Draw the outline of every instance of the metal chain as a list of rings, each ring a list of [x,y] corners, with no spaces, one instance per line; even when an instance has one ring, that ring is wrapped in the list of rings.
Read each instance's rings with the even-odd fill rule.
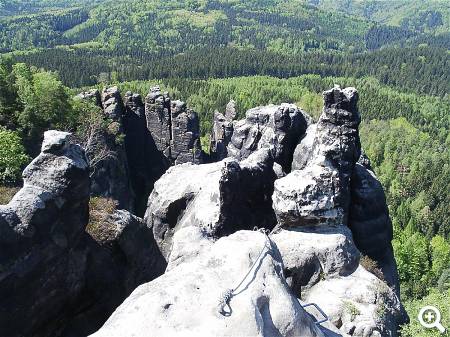
[[[235,293],[244,282],[245,281],[260,259],[268,246],[270,247],[270,240],[269,236],[271,233],[268,234],[268,230],[264,228],[260,228],[254,227],[254,230],[260,232],[264,234],[266,240],[262,249],[252,265],[246,274],[241,281],[236,287],[225,290],[221,295],[219,299],[219,313],[225,316],[230,316],[232,311],[230,304],[232,298],[236,295]],[[225,311],[225,309],[228,305],[229,311]]]

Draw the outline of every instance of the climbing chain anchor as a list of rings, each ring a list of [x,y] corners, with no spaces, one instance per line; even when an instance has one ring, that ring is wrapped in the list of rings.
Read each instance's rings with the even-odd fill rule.
[[[250,274],[256,265],[260,260],[267,249],[271,246],[271,242],[270,235],[278,231],[280,229],[277,225],[272,231],[262,228],[254,227],[253,231],[258,231],[265,235],[265,240],[264,245],[254,262],[251,266],[246,274],[239,283],[236,287],[225,290],[221,295],[219,299],[219,313],[226,317],[231,316],[232,312],[230,303],[233,297],[237,294],[236,292],[241,286]],[[326,314],[322,311],[320,307],[314,303],[303,304],[298,300],[300,304],[303,308],[309,307],[311,306],[317,309],[318,311],[323,317],[321,320],[315,322],[316,325],[319,325],[329,320]]]
[[[230,304],[231,300],[236,294],[236,292],[239,288],[242,285],[263,255],[267,248],[270,247],[270,240],[269,235],[270,235],[269,231],[264,228],[258,228],[256,227],[252,230],[258,231],[264,234],[266,239],[263,247],[254,262],[240,282],[236,287],[225,290],[221,295],[219,299],[219,313],[225,316],[231,316],[232,310]],[[228,308],[228,310],[224,309]]]

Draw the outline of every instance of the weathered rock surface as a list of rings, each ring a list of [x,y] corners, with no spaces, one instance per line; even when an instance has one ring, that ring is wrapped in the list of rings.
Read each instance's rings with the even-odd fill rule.
[[[305,134],[295,149],[293,157],[292,166],[292,170],[302,170],[307,165],[309,160],[312,153],[314,142],[316,136],[317,124],[310,124],[307,129]]]
[[[168,262],[167,272],[171,273],[202,258],[214,246],[217,239],[236,230],[255,226],[273,228],[248,217],[248,214],[258,214],[262,203],[256,208],[244,198],[237,203],[234,194],[238,189],[245,196],[249,182],[260,180],[261,168],[258,174],[248,174],[245,179],[237,178],[248,160],[251,167],[270,168],[264,181],[276,181],[266,191],[272,191],[272,208],[276,215],[278,231],[271,234],[281,253],[287,282],[296,295],[308,302],[317,302],[325,311],[343,336],[396,336],[396,330],[405,317],[399,300],[395,264],[390,243],[392,232],[383,191],[364,159],[357,163],[361,153],[358,130],[360,118],[357,108],[358,94],[354,88],[335,88],[324,93],[324,111],[318,122],[310,125],[307,117],[289,132],[298,134],[292,173],[284,166],[282,158],[292,158],[295,146],[273,146],[283,144],[285,134],[273,132],[268,121],[281,110],[295,114],[295,110],[268,107],[249,110],[246,120],[234,123],[234,133],[228,148],[229,158],[214,164],[173,168],[158,182],[150,199],[145,222],[154,230],[156,240]],[[378,277],[378,271],[368,271],[359,266],[360,253],[379,261],[386,282]],[[223,225],[221,221],[233,212],[243,219],[242,226]],[[344,314],[343,306],[357,307],[360,313],[355,317]],[[329,302],[323,302],[320,289],[328,292]],[[386,313],[381,315],[381,307],[386,307]],[[265,164],[270,156],[272,164]],[[374,211],[367,210],[374,205]]]
[[[172,102],[167,93],[162,93],[159,87],[152,87],[145,100],[145,111],[147,123],[147,128],[150,132],[155,142],[156,146],[172,164],[180,164],[188,162],[199,163],[203,162],[199,136],[199,122],[197,114],[192,110],[187,108],[184,102],[178,101]]]
[[[214,114],[213,128],[211,134],[210,151],[211,161],[219,161],[227,157],[228,154],[227,147],[231,140],[231,138],[234,129],[233,124],[233,120],[236,115],[236,110],[235,103],[232,99],[227,105],[225,115],[217,111]]]
[[[283,104],[279,106],[272,105],[254,108],[247,111],[245,119],[234,123],[234,131],[227,149],[228,155],[239,160],[247,158],[253,152],[261,148],[270,148],[274,157],[276,162],[281,165],[285,172],[290,172],[293,153],[297,144],[306,131],[309,121],[309,117],[302,111],[292,104]]]
[[[109,121],[125,134],[124,157],[117,162],[129,165],[129,191],[137,191],[142,201],[166,166],[175,164],[155,184],[148,201],[144,220],[124,210],[115,210],[97,200],[97,208],[92,203],[88,224],[89,170],[83,150],[69,142],[69,133],[47,132],[40,156],[24,171],[25,185],[8,206],[0,206],[0,293],[6,302],[0,304],[0,335],[16,337],[20,335],[73,337],[87,335],[96,329],[138,284],[149,282],[137,288],[94,336],[220,336],[241,335],[264,336],[379,336],[394,337],[405,316],[398,295],[398,280],[391,246],[392,228],[382,186],[371,171],[368,159],[361,155],[358,130],[360,119],[357,107],[358,94],[354,88],[337,88],[324,92],[324,110],[318,122],[311,125],[309,117],[293,105],[267,106],[249,110],[244,121],[234,122],[235,108],[231,102],[224,115],[216,114],[213,142],[217,158],[228,157],[210,164],[193,165],[203,160],[199,147],[198,117],[183,102],[171,100],[157,88],[153,88],[144,103],[139,95],[127,93],[122,104],[117,89],[104,90],[101,100]],[[313,323],[319,318],[310,305],[305,313],[298,299],[305,303],[315,302],[331,318],[323,327]],[[260,232],[247,230],[255,227],[273,229],[270,241]],[[383,273],[374,268],[360,255],[366,255],[378,263]],[[220,297],[231,288],[233,295],[220,306]],[[119,198],[102,185],[102,196]],[[104,172],[109,185],[118,178]]]
[[[119,283],[123,293],[128,294],[141,284],[149,281],[164,273],[166,264],[158,249],[151,230],[146,225],[142,219],[133,215],[127,211],[123,210],[117,210],[111,214],[105,213],[101,221],[93,227],[87,229],[88,233],[102,249],[107,249],[112,256],[110,272],[115,269],[117,274],[114,278],[114,282]],[[105,279],[104,282],[111,283],[111,279]]]
[[[188,109],[184,102],[177,100],[171,102],[171,158],[175,165],[190,162],[197,164],[201,163],[203,161],[200,140],[200,132],[198,114],[191,109]]]
[[[112,198],[118,201],[120,208],[127,209],[141,216],[145,213],[146,203],[155,181],[160,178],[169,166],[188,162],[201,163],[204,159],[204,154],[201,149],[199,134],[199,122],[197,114],[186,106],[184,102],[171,100],[167,93],[162,93],[158,87],[152,88],[144,103],[140,95],[127,92],[123,100],[117,87],[104,88],[102,92],[92,90],[78,95],[81,99],[95,99],[97,104],[101,107],[104,113],[107,126],[106,130],[98,130],[93,147],[97,152],[101,152],[104,158],[100,160],[90,160],[96,155],[87,150],[88,159],[96,165],[91,165],[92,195]]]
[[[69,133],[47,131],[45,135],[41,153],[23,172],[24,186],[14,197],[8,205],[0,207],[0,296],[2,300],[0,304],[0,336],[48,336],[58,328],[58,320],[62,319],[74,311],[73,303],[80,294],[85,281],[87,264],[87,250],[80,245],[88,218],[89,183],[89,167],[83,151],[79,146],[69,143]]]
[[[148,197],[153,188],[155,181],[160,178],[169,166],[169,162],[165,156],[158,150],[152,137],[147,128],[147,124],[144,104],[140,95],[127,92],[124,98],[125,106],[125,114],[123,118],[123,126],[125,137],[125,147],[130,175],[130,181],[135,197],[135,213],[142,216],[145,212]]]
[[[164,256],[168,259],[172,248],[174,233],[184,227],[194,226],[198,228],[208,237],[215,238],[232,233],[240,229],[251,229],[255,226],[273,227],[275,220],[271,205],[270,197],[273,191],[273,183],[276,178],[273,168],[273,159],[271,153],[268,149],[261,149],[246,159],[240,162],[234,159],[228,158],[220,162],[201,165],[184,164],[172,167],[156,182],[154,190],[150,196],[145,219],[148,226],[152,228],[157,242]]]
[[[303,293],[315,284],[321,281],[321,279],[348,275],[354,272],[358,267],[360,255],[353,241],[351,232],[346,226],[308,226],[306,227],[298,227],[287,230],[282,230],[272,236],[273,241],[277,244],[283,258],[285,273],[288,283],[299,299]]]
[[[278,223],[286,227],[291,227],[314,224],[318,225],[337,224],[343,224],[345,215],[344,211],[340,205],[338,196],[336,192],[340,185],[338,172],[328,167],[317,165],[311,165],[302,170],[296,170],[284,177],[275,181],[275,188],[273,196],[273,207],[277,217]]]
[[[324,93],[325,104],[323,113],[318,123],[310,126],[295,151],[292,166],[294,170],[291,177],[281,179],[275,183],[274,208],[281,223],[300,225],[306,223],[311,216],[301,219],[297,217],[306,212],[319,213],[321,223],[332,221],[348,225],[352,231],[356,245],[360,251],[378,263],[384,274],[386,281],[398,291],[398,278],[391,245],[392,229],[383,188],[370,168],[370,160],[361,154],[358,132],[359,116],[357,109],[357,93],[354,88],[343,89],[335,88]],[[319,179],[328,168],[334,172],[330,179]],[[317,174],[310,174],[310,170],[315,170]]]
[[[130,297],[120,306],[100,330],[91,336],[97,337],[106,336],[110,337],[145,336],[296,336],[311,337],[324,335],[301,306],[285,282],[283,275],[283,265],[279,251],[273,242],[266,242],[265,236],[257,232],[241,231],[219,240],[194,261],[185,263],[171,270],[159,278],[136,289]],[[224,290],[237,286],[256,260],[256,265],[252,269],[250,274],[236,290],[236,294],[225,308],[220,309],[220,299]],[[265,251],[260,255],[261,249],[266,245]]]
[[[352,231],[355,242],[358,248],[362,253],[378,263],[389,285],[394,287],[399,295],[399,283],[397,270],[393,254],[393,250],[391,242],[393,238],[393,231],[385,196],[382,186],[370,167],[370,162],[367,157],[362,156],[356,165],[351,180],[351,189],[352,197],[349,221],[349,226]]]
[[[101,101],[104,112],[108,117],[114,121],[120,121],[123,116],[124,112],[124,105],[121,97],[120,92],[116,86],[108,88],[104,88],[101,94]]]
[[[304,301],[315,303],[328,314],[335,326],[339,327],[343,334],[365,337],[398,336],[397,332],[398,326],[404,322],[404,313],[399,300],[392,289],[374,275],[363,268],[360,265],[357,270],[350,275],[326,279],[313,286],[304,296]]]
[[[82,336],[97,330],[110,314],[139,284],[150,281],[164,272],[165,262],[156,245],[152,232],[142,220],[125,211],[119,211],[98,219],[95,224],[91,213],[89,226],[96,241],[84,231],[89,219],[89,168],[86,156],[80,147],[71,143],[71,134],[49,130],[45,135],[41,154],[23,171],[24,185],[8,205],[0,206],[0,295],[2,299],[0,306],[0,335],[9,337],[24,336]]]
[[[315,303],[324,311],[343,336],[396,336],[396,327],[404,321],[404,312],[397,295],[386,283],[359,265],[359,252],[354,243],[349,229],[345,226],[322,226],[306,226],[290,228],[273,235],[273,240],[277,245],[283,258],[283,262],[288,283],[296,295],[306,303]]]
[[[295,226],[313,223],[320,224],[347,224],[351,194],[350,193],[350,179],[356,162],[361,154],[358,129],[360,118],[357,108],[358,94],[354,88],[341,89],[335,88],[324,93],[324,110],[316,126],[308,129],[308,133],[297,148],[294,167],[298,167],[302,170],[295,170],[275,183],[274,202],[273,206],[277,216],[278,222],[286,226]],[[310,141],[314,135],[314,141]]]

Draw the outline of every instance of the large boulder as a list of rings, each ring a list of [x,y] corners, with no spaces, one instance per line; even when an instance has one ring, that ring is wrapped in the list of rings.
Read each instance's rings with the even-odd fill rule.
[[[306,303],[314,303],[326,314],[335,327],[340,329],[340,333],[344,336],[358,336],[362,337],[373,336],[397,336],[396,332],[399,325],[404,322],[404,312],[398,296],[392,288],[372,270],[366,270],[360,263],[360,254],[353,241],[351,232],[348,227],[340,225],[323,226],[302,226],[281,231],[272,236],[282,256],[287,281],[294,293]]]
[[[89,183],[89,167],[83,150],[69,141],[70,134],[56,131],[46,131],[41,152],[23,172],[24,185],[7,206],[0,206],[0,296],[2,300],[0,304],[0,336],[50,336],[59,328],[59,324],[76,310],[73,305],[81,294],[86,278],[87,260],[88,250],[81,245],[84,235],[84,227],[88,221]]]
[[[404,312],[399,299],[393,290],[384,282],[368,271],[360,265],[354,272],[349,275],[329,278],[325,279],[311,287],[302,297],[307,302],[311,302],[317,304],[328,316],[333,324],[338,327],[343,335],[348,335],[358,337],[389,337],[398,336],[398,329],[399,325],[404,323]]]
[[[173,269],[154,281],[138,287],[132,294],[115,312],[105,324],[93,337],[162,336],[291,336],[314,337],[324,336],[321,330],[304,310],[285,282],[281,256],[275,244],[267,241],[265,236],[258,232],[240,231],[228,237],[220,239],[193,261],[187,262]],[[235,289],[230,301],[223,301],[223,293],[231,288]]]
[[[272,235],[272,239],[277,245],[281,253],[285,270],[285,275],[291,288],[299,299],[311,287],[325,278],[344,276],[351,274],[357,269],[360,258],[360,254],[354,244],[350,230],[344,226],[325,226],[306,226],[290,228],[279,232]]]
[[[344,224],[345,211],[341,206],[337,192],[340,186],[339,175],[336,170],[329,167],[318,165],[311,165],[302,170],[297,170],[293,171],[286,176],[275,181],[275,185],[273,197],[273,206],[279,225],[285,227],[292,227],[315,224],[317,225],[334,224]]]
[[[146,225],[142,219],[124,210],[117,210],[112,213],[108,213],[100,210],[101,211],[91,211],[91,213],[95,212],[98,214],[91,214],[91,221],[87,226],[86,231],[95,241],[99,249],[107,250],[109,255],[107,261],[96,260],[100,263],[110,263],[109,273],[115,270],[117,275],[112,279],[105,278],[103,282],[111,284],[117,283],[123,295],[114,297],[123,298],[130,294],[138,285],[149,281],[163,274],[166,267],[166,263],[157,246],[151,230]],[[99,271],[107,268],[99,266]]]
[[[245,119],[234,123],[234,131],[227,149],[228,155],[239,160],[247,158],[252,153],[261,148],[270,148],[274,157],[276,162],[283,167],[284,172],[290,172],[293,154],[295,148],[300,139],[304,134],[311,119],[305,113],[292,104],[283,104],[278,106],[272,105],[254,108],[247,111]]]
[[[230,234],[240,229],[250,229],[256,226],[273,227],[275,223],[275,218],[272,210],[270,197],[273,192],[273,183],[276,178],[273,168],[273,159],[269,149],[261,149],[245,160],[239,162],[234,159],[228,158],[220,162],[200,165],[194,165],[189,163],[172,167],[156,182],[155,187],[149,198],[148,206],[145,217],[146,224],[152,228],[157,242],[164,256],[169,259],[173,244],[174,233],[184,227],[195,226],[208,238],[216,238]]]

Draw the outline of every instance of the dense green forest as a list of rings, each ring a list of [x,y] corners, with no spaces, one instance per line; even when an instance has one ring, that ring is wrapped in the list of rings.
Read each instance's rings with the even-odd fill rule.
[[[85,88],[117,84],[123,93],[129,90],[146,95],[150,86],[159,84],[175,98],[186,100],[200,115],[203,145],[208,144],[214,110],[223,111],[230,98],[237,102],[238,117],[243,117],[246,110],[257,105],[286,102],[296,103],[317,119],[322,108],[321,92],[336,84],[356,87],[360,94],[359,106],[363,119],[360,132],[363,147],[385,189],[394,228],[394,247],[400,275],[403,299],[411,316],[415,316],[418,307],[432,302],[444,306],[450,301],[450,8],[448,1],[354,0],[254,0],[242,2],[235,0],[146,1],[142,0],[120,1],[54,0],[32,1],[7,0],[0,3],[0,191],[20,186],[20,172],[37,152],[44,130],[55,128],[79,132],[93,108],[72,97]],[[403,329],[403,337],[436,336],[431,332],[424,334],[417,322],[413,321]]]
[[[384,24],[392,26],[398,26],[412,30],[425,31],[436,33],[448,33],[450,26],[450,11],[446,0],[424,1],[398,0],[385,1],[379,0],[364,1],[358,0],[308,0],[309,3],[323,9],[330,10],[335,10],[362,17]]]
[[[99,82],[140,80],[158,78],[181,78],[202,79],[257,75],[268,75],[282,78],[297,76],[304,74],[317,74],[323,76],[362,77],[371,76],[377,78],[380,82],[407,92],[414,92],[445,97],[450,91],[450,59],[447,50],[438,48],[422,47],[420,48],[390,48],[369,53],[347,54],[324,51],[318,51],[288,55],[258,50],[241,50],[234,48],[201,48],[174,56],[157,57],[155,54],[139,53],[132,56],[114,56],[109,52],[88,51],[74,48],[59,48],[16,54],[13,59],[17,62],[23,62],[47,69],[58,71],[64,83],[72,87],[94,85]]]

